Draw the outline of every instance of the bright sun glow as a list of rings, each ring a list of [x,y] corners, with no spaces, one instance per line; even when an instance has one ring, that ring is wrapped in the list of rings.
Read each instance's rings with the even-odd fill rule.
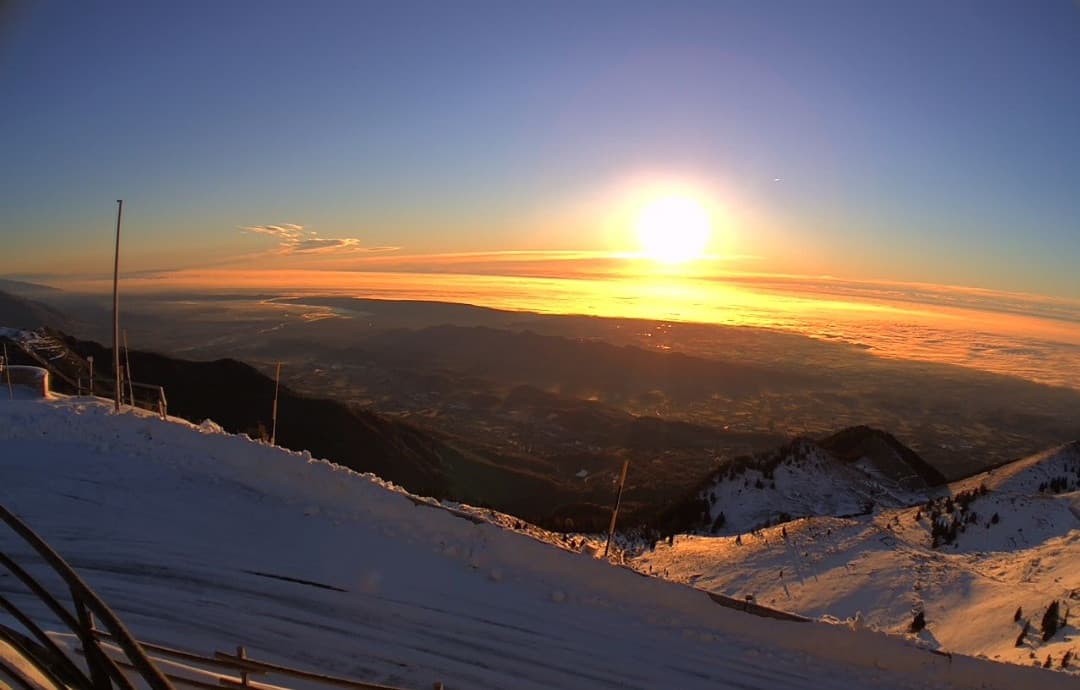
[[[691,198],[680,196],[667,196],[655,200],[647,204],[640,213],[636,222],[638,236],[644,253],[650,259],[664,263],[680,263],[699,258],[703,255],[709,239],[710,229],[709,215],[703,205]]]

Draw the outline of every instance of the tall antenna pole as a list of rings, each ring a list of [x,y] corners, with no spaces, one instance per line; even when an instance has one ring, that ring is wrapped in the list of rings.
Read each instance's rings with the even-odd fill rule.
[[[122,393],[120,373],[119,329],[118,308],[118,280],[120,237],[121,222],[123,199],[117,199],[118,204],[116,230],[116,240],[114,266],[113,305],[113,343],[114,389],[115,411],[119,412],[121,408],[121,399]]]

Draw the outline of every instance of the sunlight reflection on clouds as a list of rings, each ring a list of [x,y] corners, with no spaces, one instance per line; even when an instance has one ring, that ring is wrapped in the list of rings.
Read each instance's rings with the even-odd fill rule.
[[[375,298],[445,301],[524,311],[706,323],[788,331],[831,342],[848,343],[881,357],[952,364],[1016,376],[1037,382],[1080,389],[1080,307],[1071,302],[1043,297],[939,286],[837,281],[810,278],[737,276],[724,279],[604,276],[589,279],[440,273],[288,270],[188,270],[169,273],[166,280],[151,275],[126,279],[126,289],[149,291],[234,289],[271,289],[295,295],[328,294]],[[101,286],[86,281],[76,287],[91,289]]]

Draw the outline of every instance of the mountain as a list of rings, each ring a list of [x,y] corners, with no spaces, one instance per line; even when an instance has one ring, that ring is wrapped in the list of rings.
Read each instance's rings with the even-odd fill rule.
[[[1073,442],[944,486],[932,487],[919,502],[894,508],[877,501],[871,513],[843,517],[821,495],[845,495],[853,489],[834,468],[822,467],[820,456],[805,466],[820,470],[818,492],[798,497],[806,503],[822,501],[817,511],[807,510],[805,516],[754,531],[718,530],[723,536],[680,536],[634,558],[635,568],[730,596],[752,596],[758,601],[809,616],[852,621],[894,634],[910,634],[939,649],[1023,664],[1048,664],[1057,670],[1080,671],[1072,659],[1079,629],[1070,611],[1080,600],[1080,443]],[[774,495],[744,490],[739,506],[728,510],[737,517],[753,511],[759,502],[776,509],[785,504]],[[773,471],[780,477],[784,464]]]
[[[967,657],[930,654],[917,640],[890,637],[845,625],[767,618],[720,605],[703,591],[640,575],[595,557],[602,545],[593,540],[583,548],[527,526],[508,530],[501,516],[469,508],[454,509],[311,456],[228,435],[210,423],[197,426],[131,411],[114,415],[109,404],[85,399],[10,401],[0,400],[0,500],[51,543],[110,605],[138,639],[205,653],[244,645],[250,657],[393,686],[489,689],[704,688],[876,690],[931,687],[1054,690],[1075,686],[1069,676]],[[37,616],[41,608],[28,592],[0,578],[5,599]],[[0,533],[0,551],[38,570],[26,547],[6,530]],[[59,645],[79,643],[58,635]],[[16,625],[5,613],[0,622]]]
[[[892,481],[917,491],[947,483],[947,477],[929,464],[914,451],[886,432],[863,425],[845,429],[818,441],[818,445],[845,462],[861,462],[884,474]]]
[[[26,297],[45,296],[62,292],[61,290],[50,286],[29,282],[0,278],[0,291],[6,292],[10,294]]]
[[[0,291],[0,323],[10,327],[26,329],[32,329],[45,326],[62,330],[70,327],[70,320],[66,315],[55,309],[40,302],[8,292]]]
[[[933,548],[964,552],[1013,550],[1040,545],[1051,539],[1064,536],[1080,525],[1080,442],[1075,441],[951,484],[947,493],[933,498],[919,508],[916,521]]]
[[[712,534],[739,534],[802,517],[823,516],[847,516],[868,513],[875,509],[905,506],[925,499],[930,488],[945,480],[914,452],[887,433],[867,427],[851,427],[819,441],[806,438],[797,438],[775,450],[735,459],[706,478],[695,492],[672,511],[662,529],[666,532],[703,530]]]

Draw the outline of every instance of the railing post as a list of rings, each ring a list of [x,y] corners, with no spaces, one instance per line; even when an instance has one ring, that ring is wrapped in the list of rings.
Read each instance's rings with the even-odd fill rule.
[[[71,596],[80,628],[77,632],[83,647],[87,664],[95,690],[109,690],[112,686],[105,660],[101,658],[104,654],[100,647],[96,638],[93,633],[94,625],[92,613],[87,609],[77,591],[71,587]]]
[[[249,674],[248,670],[242,668],[240,675],[241,685],[245,687],[249,687]],[[244,646],[237,646],[237,655],[238,659],[242,660],[246,659],[246,651]]]

